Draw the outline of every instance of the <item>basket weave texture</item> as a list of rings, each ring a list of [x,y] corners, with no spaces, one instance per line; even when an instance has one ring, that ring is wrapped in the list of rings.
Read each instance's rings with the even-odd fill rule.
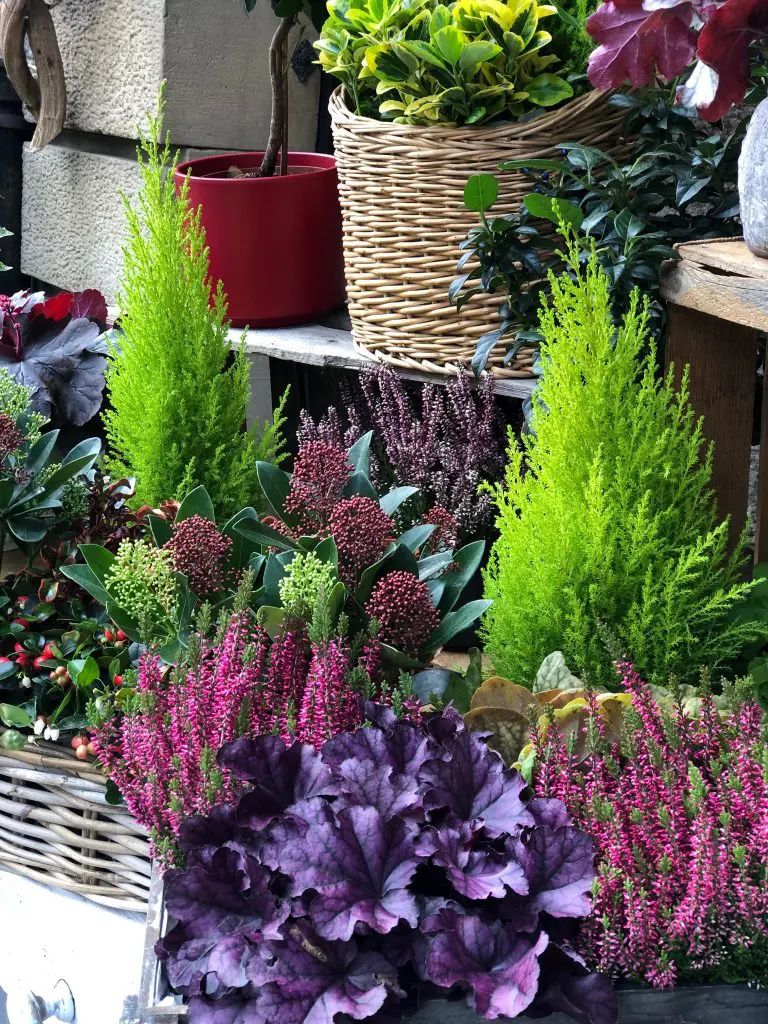
[[[613,154],[623,147],[620,133],[624,112],[610,105],[606,93],[591,92],[530,120],[483,127],[442,128],[401,125],[360,117],[348,109],[341,86],[332,94],[330,106],[344,230],[345,269],[354,343],[368,354],[401,367],[446,374],[471,361],[478,338],[496,327],[502,295],[476,295],[459,313],[448,297],[449,286],[457,274],[460,243],[479,218],[463,206],[463,190],[471,174],[497,172],[499,163],[513,158],[558,158],[557,143],[574,142],[597,146]],[[500,174],[499,213],[514,212],[531,189],[531,179],[518,171]],[[510,366],[502,367],[503,351],[492,353],[490,366],[499,377],[531,377],[532,351],[524,348]]]
[[[148,835],[123,806],[111,806],[106,801],[106,781],[97,765],[77,760],[73,753],[57,745],[41,741],[18,751],[0,751],[0,868],[14,871],[36,881],[81,895],[105,906],[126,910],[145,911],[148,899],[151,871]]]

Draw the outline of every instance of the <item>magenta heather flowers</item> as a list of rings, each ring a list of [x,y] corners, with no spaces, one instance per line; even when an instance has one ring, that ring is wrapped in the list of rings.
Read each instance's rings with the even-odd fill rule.
[[[629,664],[617,666],[631,698],[620,745],[608,745],[596,708],[591,715],[592,751],[578,763],[568,752],[558,730],[540,731],[535,741],[537,757],[536,784],[540,792],[563,800],[578,825],[594,840],[599,855],[593,914],[581,931],[580,950],[596,968],[664,988],[695,978],[729,980],[736,970],[742,980],[765,981],[768,944],[768,752],[762,737],[761,713],[756,703],[744,703],[728,718],[721,718],[710,696],[703,699],[700,718],[687,718],[680,707],[665,714]]]
[[[175,841],[181,822],[191,815],[205,813],[236,795],[231,777],[216,766],[216,754],[221,745],[243,735],[278,734],[289,744],[295,738],[318,748],[339,731],[356,727],[362,723],[363,699],[352,687],[353,660],[348,645],[338,637],[311,640],[303,623],[288,624],[274,640],[254,622],[250,611],[235,613],[218,639],[212,642],[198,636],[191,639],[189,663],[170,668],[149,652],[141,658],[133,701],[122,718],[104,724],[96,738],[99,755],[135,818],[151,831],[155,853],[168,864],[175,858]]]
[[[380,642],[415,655],[429,639],[439,622],[439,617],[427,585],[407,571],[394,571],[385,575],[377,582],[365,607],[366,613],[378,622]]]
[[[212,594],[224,588],[227,574],[227,561],[232,545],[232,539],[223,535],[213,522],[199,515],[194,515],[172,525],[172,537],[163,547],[170,553],[173,569],[187,576],[191,590],[197,595]]]

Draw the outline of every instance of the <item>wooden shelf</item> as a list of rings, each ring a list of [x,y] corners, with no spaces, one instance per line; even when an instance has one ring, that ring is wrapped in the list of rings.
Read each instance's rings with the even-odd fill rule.
[[[354,348],[351,330],[342,328],[346,317],[342,314],[322,324],[311,324],[293,327],[252,329],[246,332],[246,348],[250,357],[265,357],[320,367],[334,367],[347,370],[360,371],[376,362]],[[526,399],[532,394],[537,380],[531,378],[497,379],[495,389],[497,395]],[[416,370],[396,368],[399,375],[405,378],[436,384],[445,384],[449,378]],[[230,333],[234,346],[243,332],[233,328]]]

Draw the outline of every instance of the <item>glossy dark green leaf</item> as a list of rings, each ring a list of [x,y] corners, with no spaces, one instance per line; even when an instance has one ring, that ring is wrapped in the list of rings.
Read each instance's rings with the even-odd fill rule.
[[[489,174],[476,174],[469,177],[465,186],[463,195],[465,207],[472,212],[483,213],[488,211],[498,199],[499,183],[495,175]]]
[[[196,515],[215,523],[215,510],[210,497],[204,486],[200,485],[187,494],[180,504],[175,521],[180,522]]]

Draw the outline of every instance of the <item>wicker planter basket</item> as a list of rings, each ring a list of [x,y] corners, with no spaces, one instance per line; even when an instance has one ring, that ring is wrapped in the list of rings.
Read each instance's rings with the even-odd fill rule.
[[[345,269],[355,345],[368,354],[398,366],[436,373],[450,373],[471,360],[478,338],[495,327],[502,296],[476,296],[459,314],[447,296],[450,283],[457,275],[459,245],[478,218],[463,207],[463,191],[467,178],[474,173],[495,172],[502,160],[559,156],[555,143],[576,142],[598,146],[613,154],[621,148],[620,129],[624,112],[609,105],[606,93],[590,92],[534,119],[485,127],[433,128],[394,124],[361,117],[348,110],[341,87],[331,97],[330,106],[344,229]],[[498,211],[513,212],[531,189],[531,179],[518,172],[501,174]],[[491,363],[495,374],[510,377],[531,376],[532,353],[524,348],[511,366],[502,368],[503,352],[493,353]]]
[[[106,781],[97,764],[78,761],[71,750],[41,741],[18,751],[0,750],[0,868],[15,871],[33,880],[81,895],[103,905],[119,909],[143,911],[147,905],[151,873],[148,836],[123,806],[111,806],[106,801]]]

